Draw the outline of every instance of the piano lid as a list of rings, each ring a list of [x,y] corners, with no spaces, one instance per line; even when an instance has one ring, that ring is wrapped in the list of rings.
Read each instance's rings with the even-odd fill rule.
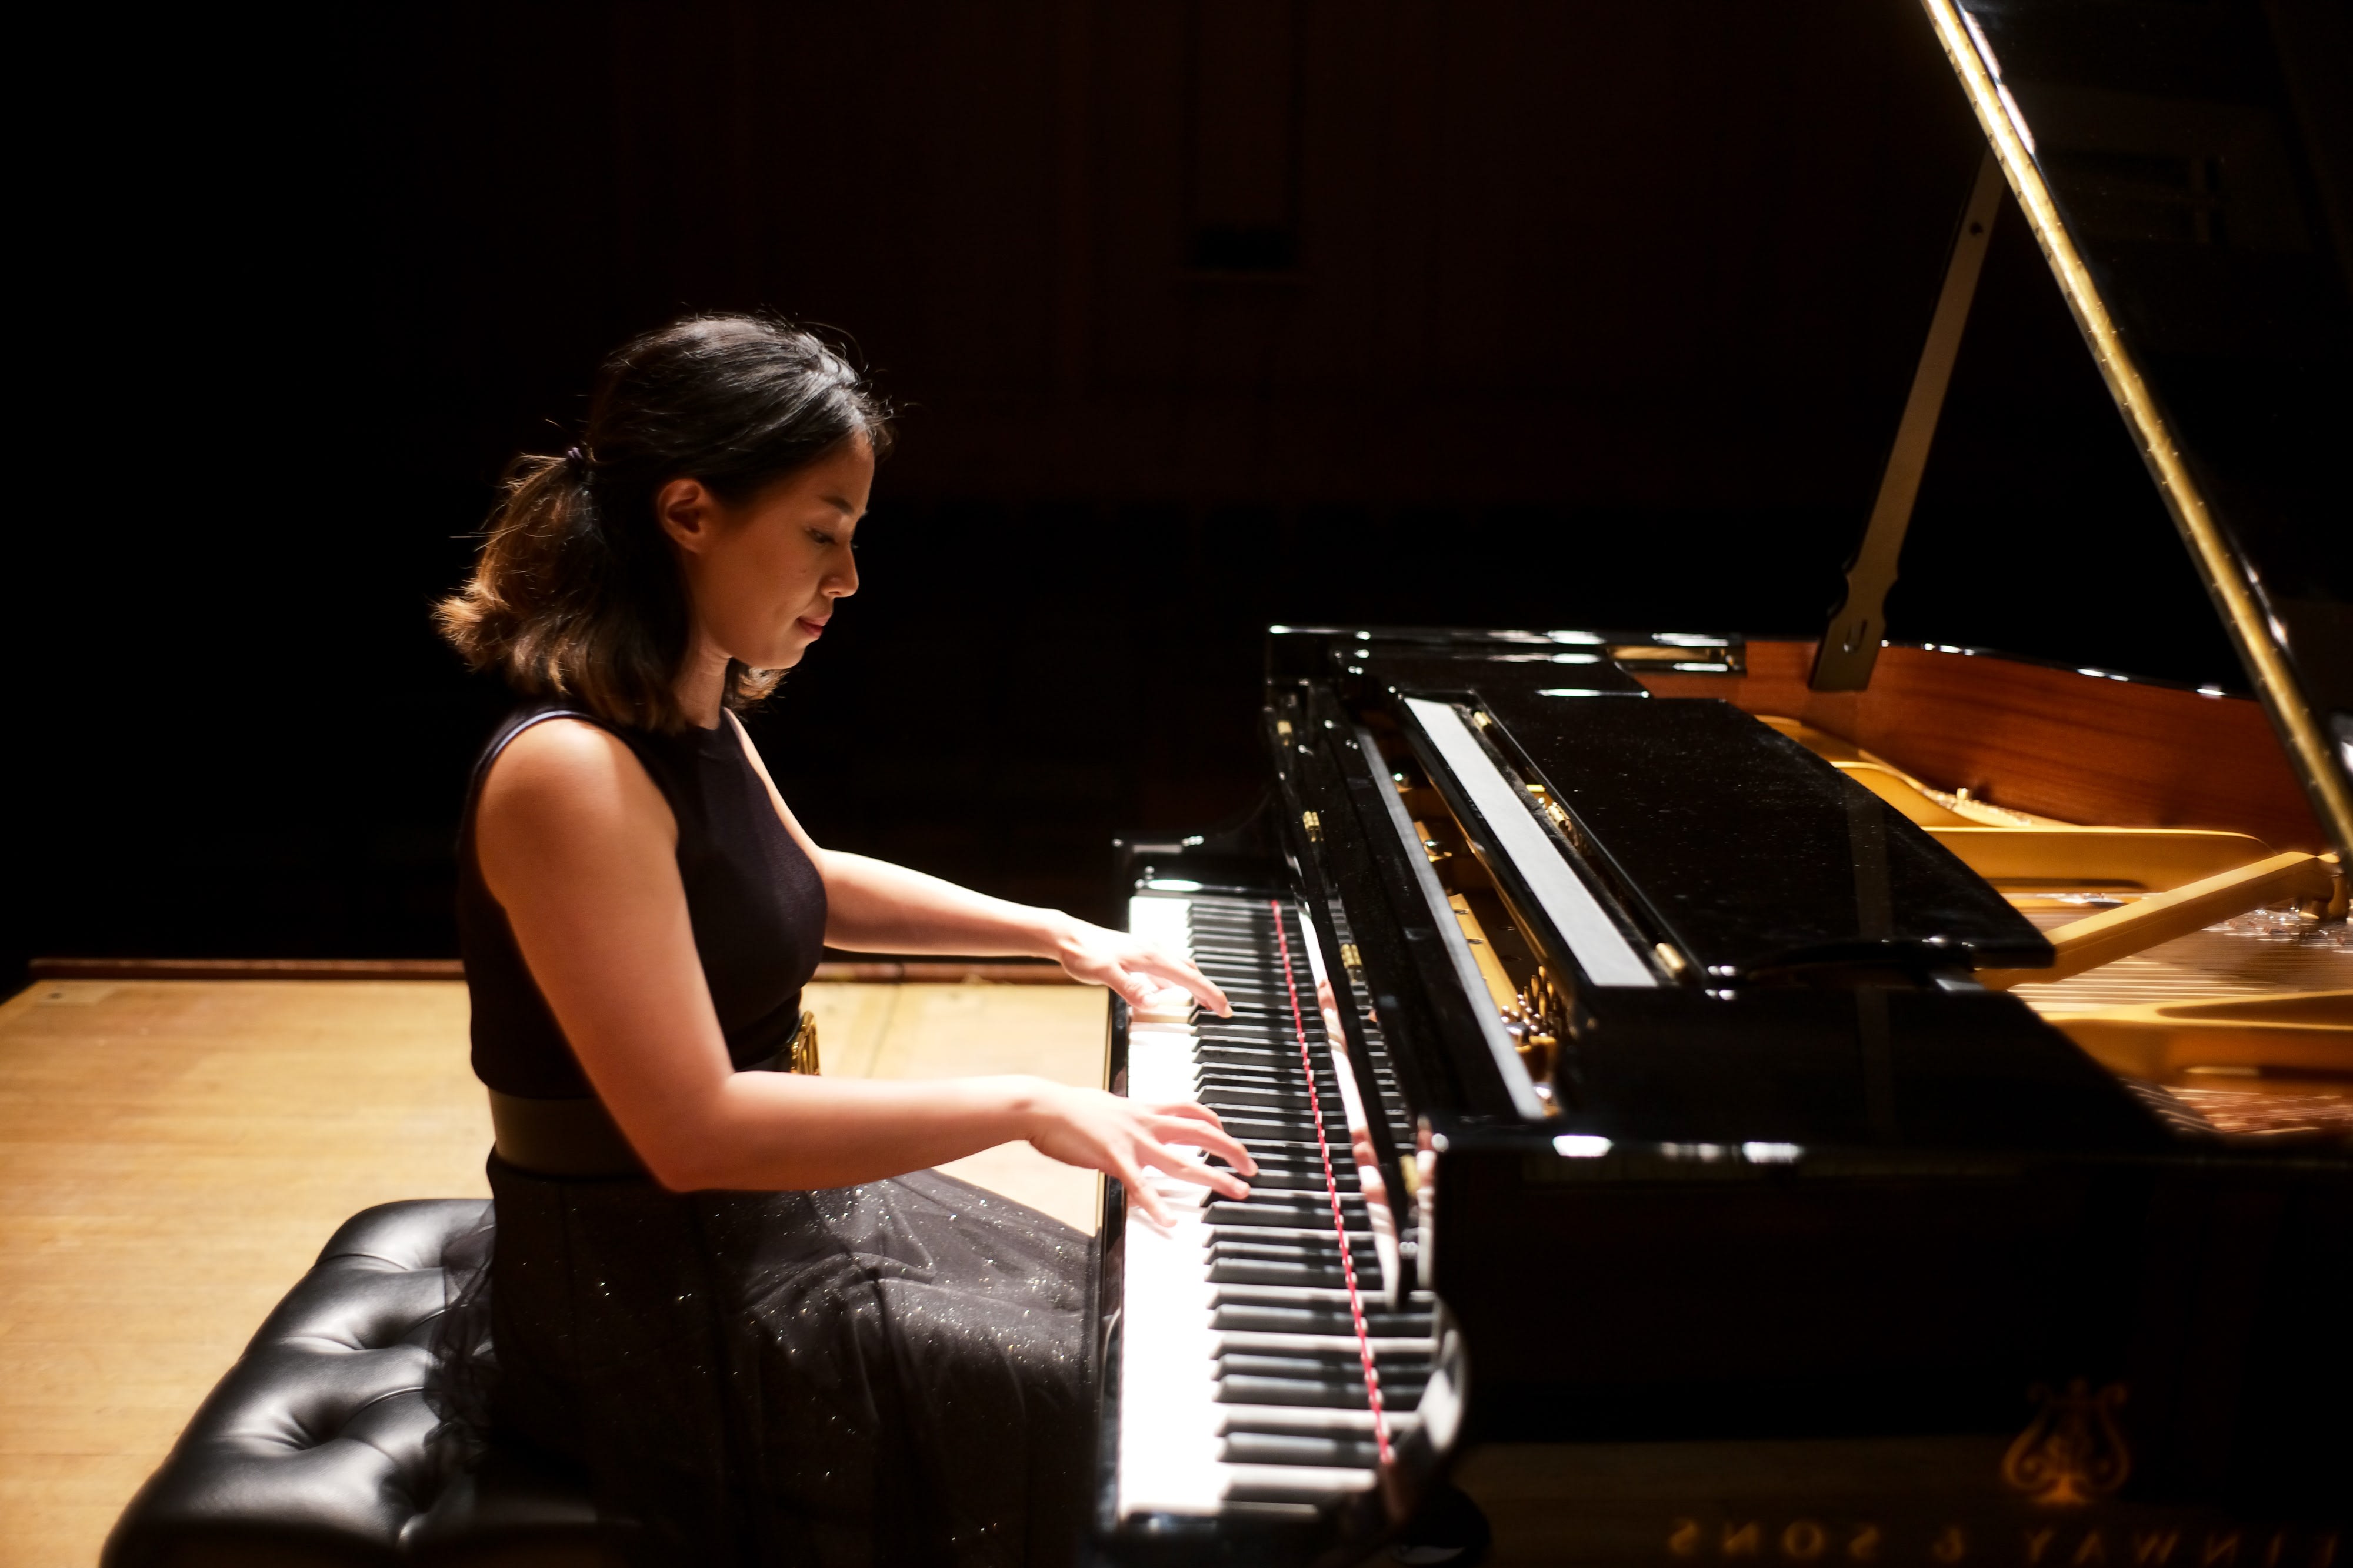
[[[2353,851],[2353,516],[2345,468],[2353,416],[2353,26],[2337,0],[1921,0],[2321,821],[2341,851]]]
[[[1670,942],[1715,984],[1739,984],[1832,964],[1887,964],[1923,969],[2047,965],[2049,942],[1996,891],[1891,805],[1785,736],[1721,700],[1561,698],[1487,668],[1461,683],[1493,718],[1494,728],[1565,815],[1580,853],[1651,939]],[[1430,667],[1401,666],[1399,688]]]

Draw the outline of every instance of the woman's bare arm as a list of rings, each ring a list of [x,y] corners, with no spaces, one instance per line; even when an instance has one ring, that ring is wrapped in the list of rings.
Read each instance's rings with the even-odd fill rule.
[[[1047,957],[1059,962],[1073,977],[1115,990],[1133,1005],[1172,984],[1184,988],[1214,1012],[1230,1015],[1226,996],[1190,963],[1132,935],[1091,924],[1058,910],[1025,906],[972,891],[935,877],[869,858],[820,848],[798,824],[741,724],[729,716],[748,759],[766,784],[775,808],[823,877],[829,903],[826,942],[845,951]]]
[[[596,1092],[654,1177],[670,1188],[807,1189],[843,1185],[939,1163],[1005,1142],[1025,1139],[1052,1157],[1120,1177],[1145,1210],[1166,1216],[1142,1172],[1161,1168],[1240,1195],[1242,1184],[1169,1149],[1170,1142],[1204,1148],[1248,1173],[1255,1163],[1199,1106],[1153,1107],[1024,1075],[904,1084],[733,1070],[702,972],[675,860],[676,824],[659,791],[621,741],[588,724],[554,719],[515,737],[491,767],[476,810],[475,842],[485,883],[506,912],[523,957]]]

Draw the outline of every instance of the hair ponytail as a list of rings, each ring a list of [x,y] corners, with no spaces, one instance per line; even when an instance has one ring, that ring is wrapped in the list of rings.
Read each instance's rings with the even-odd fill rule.
[[[672,732],[687,723],[673,686],[687,647],[688,606],[675,555],[654,514],[655,493],[672,479],[691,476],[731,502],[818,460],[847,441],[862,437],[881,455],[888,447],[888,411],[842,354],[808,331],[770,316],[703,316],[686,319],[628,342],[602,367],[586,440],[559,456],[522,455],[510,464],[471,578],[434,609],[435,624],[474,669],[497,669],[519,692],[576,700],[615,724]],[[730,664],[725,693],[729,707],[744,708],[769,694],[783,674]]]

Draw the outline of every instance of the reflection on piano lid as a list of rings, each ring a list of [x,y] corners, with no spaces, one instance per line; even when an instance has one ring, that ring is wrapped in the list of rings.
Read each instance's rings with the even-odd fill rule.
[[[2259,701],[1965,648],[1883,644],[1875,630],[1975,274],[1969,225],[1990,222],[1991,173],[1971,192],[1927,351],[1832,633],[1817,643],[1695,633],[1283,626],[1270,630],[1264,731],[1271,788],[1260,812],[1222,830],[1120,847],[1133,923],[1202,961],[1238,1000],[1235,1020],[1113,1009],[1113,1087],[1208,1100],[1266,1165],[1247,1204],[1199,1199],[1165,1233],[1105,1195],[1102,1496],[1092,1549],[1105,1561],[1302,1563],[1365,1555],[1450,1465],[1549,1562],[1767,1552],[1956,1563],[1989,1541],[2081,1563],[2200,1551],[2202,1562],[2327,1563],[2347,1526],[2353,1365],[2338,1351],[2353,1281],[2353,953],[2345,873],[2353,710],[2339,466],[2353,381],[2353,226],[2342,18],[2311,0],[2173,5],[1922,1],[2245,661]]]

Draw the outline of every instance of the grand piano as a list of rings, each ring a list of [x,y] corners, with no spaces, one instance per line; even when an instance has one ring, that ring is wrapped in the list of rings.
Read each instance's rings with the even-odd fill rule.
[[[2343,856],[2353,847],[2353,649],[2342,457],[2353,421],[2353,104],[2342,10],[2296,0],[1922,0],[1989,142],[1844,601],[1814,641],[1617,630],[1274,626],[1267,642],[1265,806],[1225,829],[1119,846],[1130,925],[1193,957],[1232,997],[1234,1016],[1113,1003],[1112,1087],[1215,1106],[1262,1166],[1245,1202],[1166,1184],[1176,1223],[1162,1227],[1106,1186],[1099,1300],[1100,1488],[1091,1550],[1102,1563],[1439,1561],[1470,1537],[1396,1536],[1446,1496],[1477,1500],[1502,1563],[1825,1562],[2327,1568],[2353,1544],[2353,965]],[[1883,609],[1991,225],[2029,223],[2244,664],[2251,698],[1954,647],[1889,644]]]

